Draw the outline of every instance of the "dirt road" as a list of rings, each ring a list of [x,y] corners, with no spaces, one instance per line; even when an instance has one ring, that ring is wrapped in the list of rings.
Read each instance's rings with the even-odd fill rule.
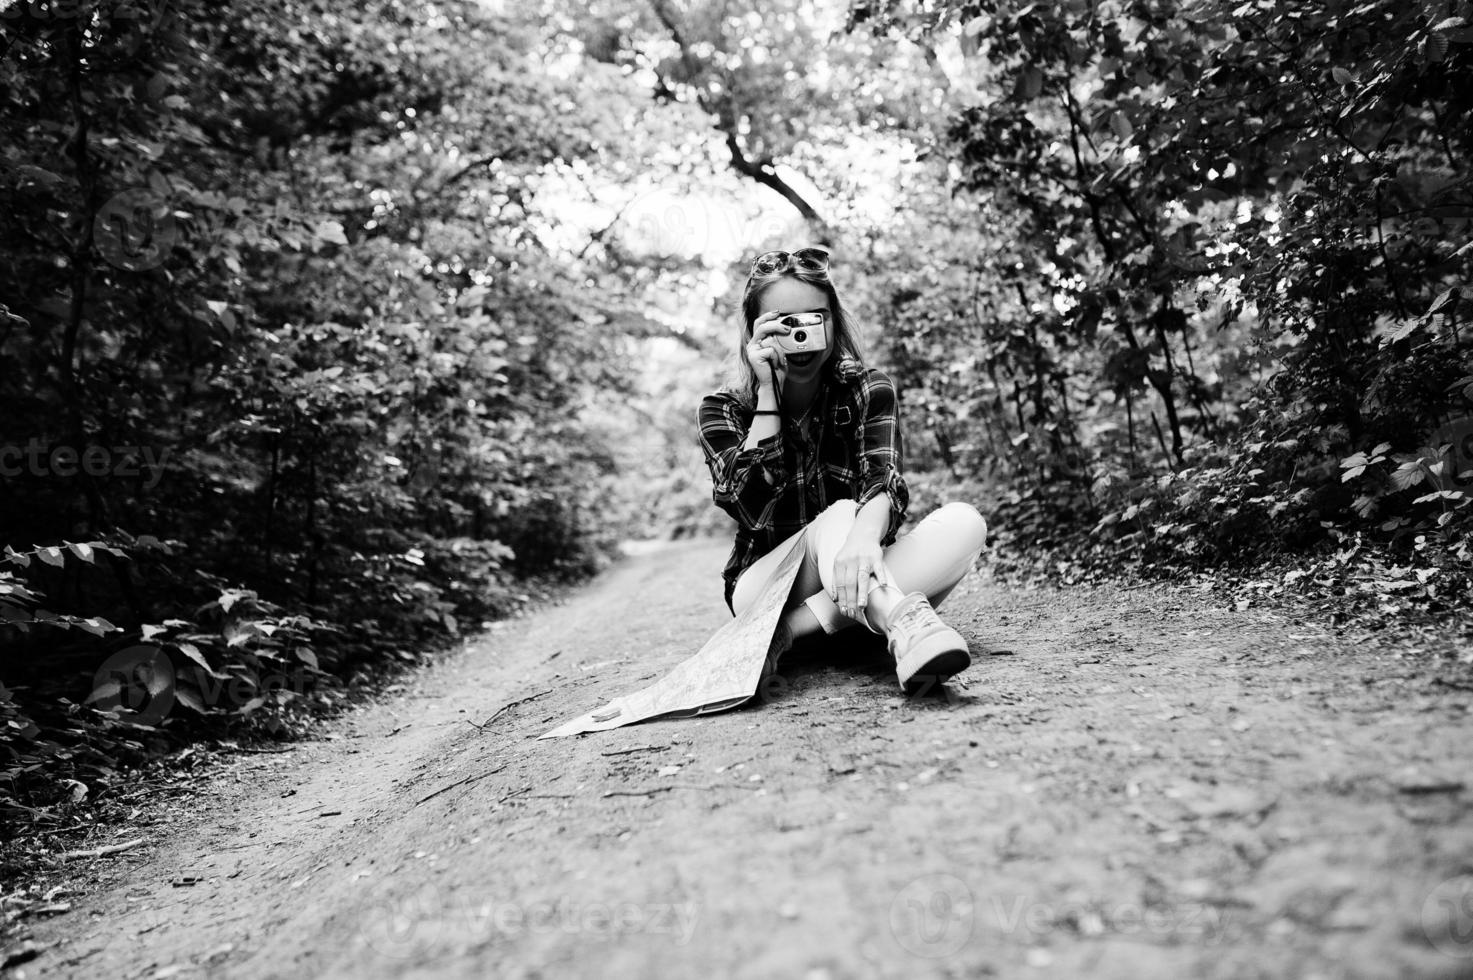
[[[906,702],[873,646],[843,637],[825,657],[785,666],[786,686],[762,707],[696,720],[650,723],[581,738],[536,742],[552,724],[640,686],[695,650],[727,614],[719,599],[724,544],[696,541],[627,560],[564,603],[500,627],[371,706],[334,723],[336,736],[279,754],[240,755],[216,764],[185,814],[162,807],[115,837],[146,836],[145,846],[83,865],[77,879],[97,889],[33,930],[46,952],[11,975],[98,977],[1121,977],[1473,977],[1473,822],[1469,818],[1469,689],[1450,670],[1253,610],[1228,613],[1162,590],[1008,591],[978,572],[942,610],[972,640],[976,662],[947,696]]]

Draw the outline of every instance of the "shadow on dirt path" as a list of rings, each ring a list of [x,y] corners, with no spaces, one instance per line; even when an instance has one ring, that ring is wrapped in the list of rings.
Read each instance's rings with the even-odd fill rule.
[[[187,977],[576,976],[1473,977],[1473,826],[1468,819],[1468,690],[1396,651],[1350,647],[1325,631],[1256,612],[1222,612],[1159,588],[1009,592],[978,572],[955,592],[942,611],[973,640],[976,662],[944,695],[907,702],[865,638],[838,637],[822,655],[784,667],[785,682],[763,706],[696,720],[654,722],[580,738],[535,742],[553,724],[644,684],[693,651],[723,620],[719,576],[727,545],[703,540],[626,560],[565,603],[504,625],[412,679],[400,693],[338,721],[335,736],[276,755],[238,756],[217,771],[210,796],[189,819],[129,829],[149,845],[95,862],[98,891],[33,930],[46,951],[22,968],[27,976]]]

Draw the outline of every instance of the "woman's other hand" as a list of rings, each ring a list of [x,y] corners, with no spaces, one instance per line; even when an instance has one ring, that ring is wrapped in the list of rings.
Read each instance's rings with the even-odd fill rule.
[[[875,583],[886,584],[884,579],[885,571],[882,563],[883,549],[877,541],[865,536],[851,536],[845,542],[836,556],[833,573],[834,586],[831,595],[839,609],[847,618],[863,623],[868,594]]]
[[[747,358],[756,374],[759,388],[772,386],[774,370],[779,383],[784,379],[787,371],[786,355],[778,349],[771,338],[777,335],[786,335],[791,329],[779,322],[786,314],[780,311],[770,311],[759,316],[754,323],[752,340],[745,349]]]

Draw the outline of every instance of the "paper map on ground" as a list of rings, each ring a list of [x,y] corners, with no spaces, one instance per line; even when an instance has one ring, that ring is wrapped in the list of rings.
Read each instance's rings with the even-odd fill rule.
[[[604,707],[572,719],[539,737],[552,738],[610,729],[662,716],[703,714],[738,707],[756,694],[772,636],[800,569],[805,547],[800,536],[764,585],[758,599],[741,614],[718,629],[697,653],[678,664],[670,673],[641,690],[615,699]]]

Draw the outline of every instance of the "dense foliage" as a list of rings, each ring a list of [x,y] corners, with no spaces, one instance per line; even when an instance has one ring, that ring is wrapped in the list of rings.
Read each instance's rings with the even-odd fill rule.
[[[0,15],[0,686],[0,810],[53,820],[67,799],[107,795],[120,763],[179,734],[279,729],[351,686],[520,604],[540,583],[588,573],[614,537],[725,530],[691,431],[696,401],[729,370],[745,259],[761,248],[829,243],[840,288],[864,324],[869,355],[900,381],[916,510],[952,496],[972,499],[994,520],[1003,559],[1036,569],[1252,568],[1267,560],[1301,565],[1276,579],[1432,608],[1467,602],[1473,459],[1473,338],[1469,338],[1473,15],[1468,2],[1291,4],[1283,0],[832,0],[539,0],[535,4],[316,0],[8,0]],[[137,695],[165,696],[168,716],[128,710]]]
[[[613,69],[561,76],[547,67],[540,23],[477,3],[101,2],[8,4],[0,21],[0,225],[7,229],[0,261],[0,464],[0,620],[1,680],[0,809],[28,790],[27,773],[69,759],[83,782],[108,785],[123,749],[147,742],[162,720],[130,711],[128,701],[172,678],[170,726],[212,720],[234,729],[279,725],[304,697],[323,702],[383,658],[415,659],[423,648],[524,601],[528,581],[580,575],[597,560],[599,487],[610,466],[597,405],[626,389],[628,345],[643,329],[617,264],[579,255],[542,232],[553,222],[539,208],[540,185],[576,168],[616,166],[624,148],[613,113],[626,81]]]
[[[939,144],[955,176],[956,201],[980,227],[955,250],[940,246],[892,277],[887,333],[948,464],[963,472],[997,466],[1009,484],[1011,533],[1033,550],[1092,526],[1097,558],[1154,557],[1199,564],[1286,554],[1360,538],[1394,543],[1404,560],[1448,573],[1427,589],[1457,599],[1468,587],[1473,373],[1469,160],[1473,150],[1473,35],[1468,4],[1222,2],[1201,0],[1041,4],[987,0],[921,5],[860,1],[851,10],[854,25],[908,37],[921,45],[960,44],[973,94],[961,99]]]

